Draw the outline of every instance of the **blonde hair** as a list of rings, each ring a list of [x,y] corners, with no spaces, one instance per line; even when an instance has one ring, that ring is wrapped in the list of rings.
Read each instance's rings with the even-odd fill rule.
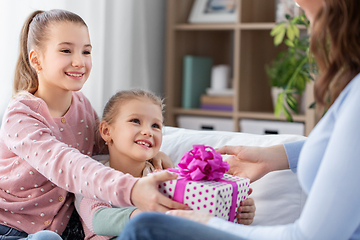
[[[38,78],[35,69],[30,65],[29,56],[30,49],[42,50],[49,34],[49,28],[50,24],[62,22],[68,22],[79,23],[87,27],[87,25],[81,17],[74,13],[64,10],[53,9],[55,10],[43,11],[35,11],[29,15],[22,28],[20,35],[20,43],[19,56],[16,65],[13,88],[13,97],[22,91],[27,91],[33,93],[37,91],[39,83],[38,82]]]
[[[129,101],[129,100],[138,99],[147,99],[153,102],[154,104],[159,106],[162,112],[164,111],[164,106],[163,99],[162,99],[151,92],[143,90],[136,89],[134,90],[128,90],[120,91],[113,95],[106,104],[103,113],[102,121],[103,121],[109,124],[109,125],[112,124],[116,117],[119,113],[121,105]]]

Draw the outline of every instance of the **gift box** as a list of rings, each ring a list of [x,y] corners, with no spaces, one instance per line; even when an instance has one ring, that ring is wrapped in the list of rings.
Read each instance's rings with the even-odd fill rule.
[[[221,154],[216,152],[212,147],[201,145],[194,145],[192,150],[184,154],[177,168],[167,170],[178,173],[178,179],[162,182],[159,186],[159,191],[168,197],[178,202],[184,203],[194,210],[205,211],[210,213],[218,217],[234,222],[236,221],[236,210],[240,206],[240,202],[244,200],[248,197],[248,193],[250,181],[249,179],[226,174],[225,173],[229,168],[228,164],[222,160]]]

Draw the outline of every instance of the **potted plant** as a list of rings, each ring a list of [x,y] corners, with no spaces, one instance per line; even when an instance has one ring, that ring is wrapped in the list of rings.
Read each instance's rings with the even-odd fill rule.
[[[309,57],[309,37],[307,29],[309,28],[309,22],[305,15],[303,14],[292,18],[288,15],[286,15],[287,21],[278,23],[271,31],[270,35],[274,37],[274,45],[277,46],[283,43],[287,46],[287,49],[279,53],[275,59],[270,64],[266,66],[266,71],[269,78],[271,86],[280,88],[274,108],[274,114],[278,119],[283,111],[287,121],[293,121],[292,116],[292,112],[298,114],[299,112],[299,100],[306,87],[306,83],[313,80],[312,74],[315,70],[314,64]],[[300,32],[299,26],[305,26],[306,33],[302,34]]]

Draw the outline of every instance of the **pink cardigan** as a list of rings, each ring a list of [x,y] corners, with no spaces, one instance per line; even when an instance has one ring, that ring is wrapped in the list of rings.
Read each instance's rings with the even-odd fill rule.
[[[67,113],[61,118],[52,118],[45,102],[29,93],[22,94],[10,103],[4,115],[0,131],[0,190],[0,223],[26,232],[30,234],[45,229],[54,231],[60,234],[64,231],[73,209],[73,193],[79,193],[90,198],[102,200],[115,205],[124,206],[132,205],[130,199],[131,190],[137,179],[128,174],[124,174],[105,166],[89,157],[93,154],[93,147],[97,116],[90,103],[82,93],[74,92],[71,106]]]

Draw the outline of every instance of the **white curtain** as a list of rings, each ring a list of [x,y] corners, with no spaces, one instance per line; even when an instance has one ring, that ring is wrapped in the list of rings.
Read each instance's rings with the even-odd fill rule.
[[[0,64],[1,81],[2,85],[0,89],[0,115],[1,117],[11,97],[13,76],[16,62],[18,55],[19,35],[22,25],[28,15],[36,9],[47,10],[57,8],[69,10],[76,13],[82,17],[88,25],[93,49],[92,55],[93,63],[92,73],[82,90],[89,99],[100,116],[103,107],[111,95],[120,90],[135,88],[140,88],[150,90],[163,97],[163,71],[165,16],[166,4],[165,0],[33,0],[0,0],[0,47],[1,51]]]

